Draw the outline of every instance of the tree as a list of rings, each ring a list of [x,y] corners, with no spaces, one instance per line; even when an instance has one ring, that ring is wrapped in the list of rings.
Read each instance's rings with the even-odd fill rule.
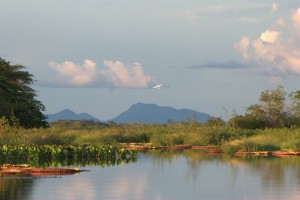
[[[290,120],[292,123],[292,125],[300,126],[300,91],[295,91],[297,92],[293,92],[289,94],[289,96],[291,99],[290,114],[291,112]]]
[[[289,112],[287,108],[286,99],[286,95],[287,95],[282,86],[278,86],[276,89],[263,91],[260,96],[260,103],[249,106],[247,110],[249,111],[250,115],[254,117],[254,119],[265,122],[271,127],[282,127],[286,126],[286,123],[288,118]]]
[[[26,71],[24,66],[20,65],[12,65],[4,59],[0,58],[0,117],[6,117],[11,124],[18,122],[20,126],[27,128],[38,127],[42,127],[47,125],[46,118],[41,112],[45,110],[45,106],[41,102],[36,99],[36,92],[29,86],[34,82],[33,75]]]
[[[232,127],[235,128],[239,128],[254,129],[263,128],[267,126],[267,122],[262,120],[256,119],[253,115],[247,114],[243,115],[237,115],[233,117],[229,120],[227,124]]]
[[[282,86],[277,86],[277,88],[272,90],[267,90],[262,92],[259,99],[261,101],[257,104],[253,104],[247,108],[248,113],[242,116],[236,116],[229,120],[228,124],[231,126],[243,128],[260,128],[269,127],[276,128],[283,127],[300,126],[300,91],[293,92],[289,94],[287,94]]]
[[[210,117],[209,119],[208,117],[207,124],[208,126],[213,127],[219,127],[225,125],[225,123],[222,119],[221,117]]]

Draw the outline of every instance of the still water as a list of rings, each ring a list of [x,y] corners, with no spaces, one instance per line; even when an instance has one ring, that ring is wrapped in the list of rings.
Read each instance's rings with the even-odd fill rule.
[[[79,168],[90,170],[79,174],[56,177],[30,178],[0,178],[0,199],[7,199],[34,200],[81,200],[85,199],[90,200],[98,199],[109,200],[177,200],[199,199],[212,200],[220,199],[241,200],[251,200],[255,199],[272,200],[300,200],[300,157],[231,157],[224,155],[207,155],[198,151],[186,150],[184,151],[153,151],[141,153],[137,162],[121,165],[102,168],[98,166],[82,166]]]

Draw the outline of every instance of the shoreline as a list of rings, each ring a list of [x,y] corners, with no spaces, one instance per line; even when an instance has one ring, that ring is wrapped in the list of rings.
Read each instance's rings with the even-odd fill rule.
[[[143,144],[145,143],[121,143],[123,144],[119,144],[118,148],[123,148],[127,150],[137,151],[158,150],[187,150],[187,149],[204,151],[205,153],[210,154],[221,154],[225,153],[224,151],[220,149],[216,146],[200,146],[184,145],[164,146],[153,146],[149,143]],[[233,153],[234,155],[243,156],[249,155],[258,156],[300,156],[300,150],[296,151],[292,150],[276,151],[270,151],[266,150],[260,151],[243,151],[239,150]]]

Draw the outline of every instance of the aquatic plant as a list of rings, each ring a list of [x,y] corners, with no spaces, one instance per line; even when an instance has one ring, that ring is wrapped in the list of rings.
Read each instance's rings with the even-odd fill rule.
[[[60,165],[84,165],[88,163],[94,163],[98,165],[103,166],[113,165],[131,162],[136,161],[137,157],[137,153],[136,152],[123,149],[119,149],[113,146],[109,147],[105,147],[90,145],[32,145],[4,145],[0,146],[0,163],[7,163],[14,164],[27,163],[33,166],[54,166],[55,164]]]

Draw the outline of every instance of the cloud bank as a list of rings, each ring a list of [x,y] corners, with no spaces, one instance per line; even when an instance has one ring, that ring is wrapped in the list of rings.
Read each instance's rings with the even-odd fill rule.
[[[296,75],[300,75],[300,8],[292,12],[290,17],[286,23],[283,19],[278,19],[273,26],[261,33],[260,37],[256,39],[251,39],[247,36],[242,36],[240,41],[235,44],[236,49],[241,53],[245,62],[251,63],[255,63],[256,67],[256,70],[267,75],[274,76],[282,76],[291,74]],[[278,9],[278,5],[272,5],[272,11],[274,12]],[[286,29],[281,29],[284,27]]]
[[[96,63],[92,60],[86,59],[82,65],[76,64],[71,61],[66,61],[62,63],[49,62],[49,67],[53,69],[56,73],[56,75],[52,81],[51,86],[68,87],[99,87],[122,88],[146,88],[150,87],[149,85],[153,82],[151,76],[144,74],[141,64],[137,63],[130,65],[126,65],[119,61],[104,61],[104,68],[98,68]]]

